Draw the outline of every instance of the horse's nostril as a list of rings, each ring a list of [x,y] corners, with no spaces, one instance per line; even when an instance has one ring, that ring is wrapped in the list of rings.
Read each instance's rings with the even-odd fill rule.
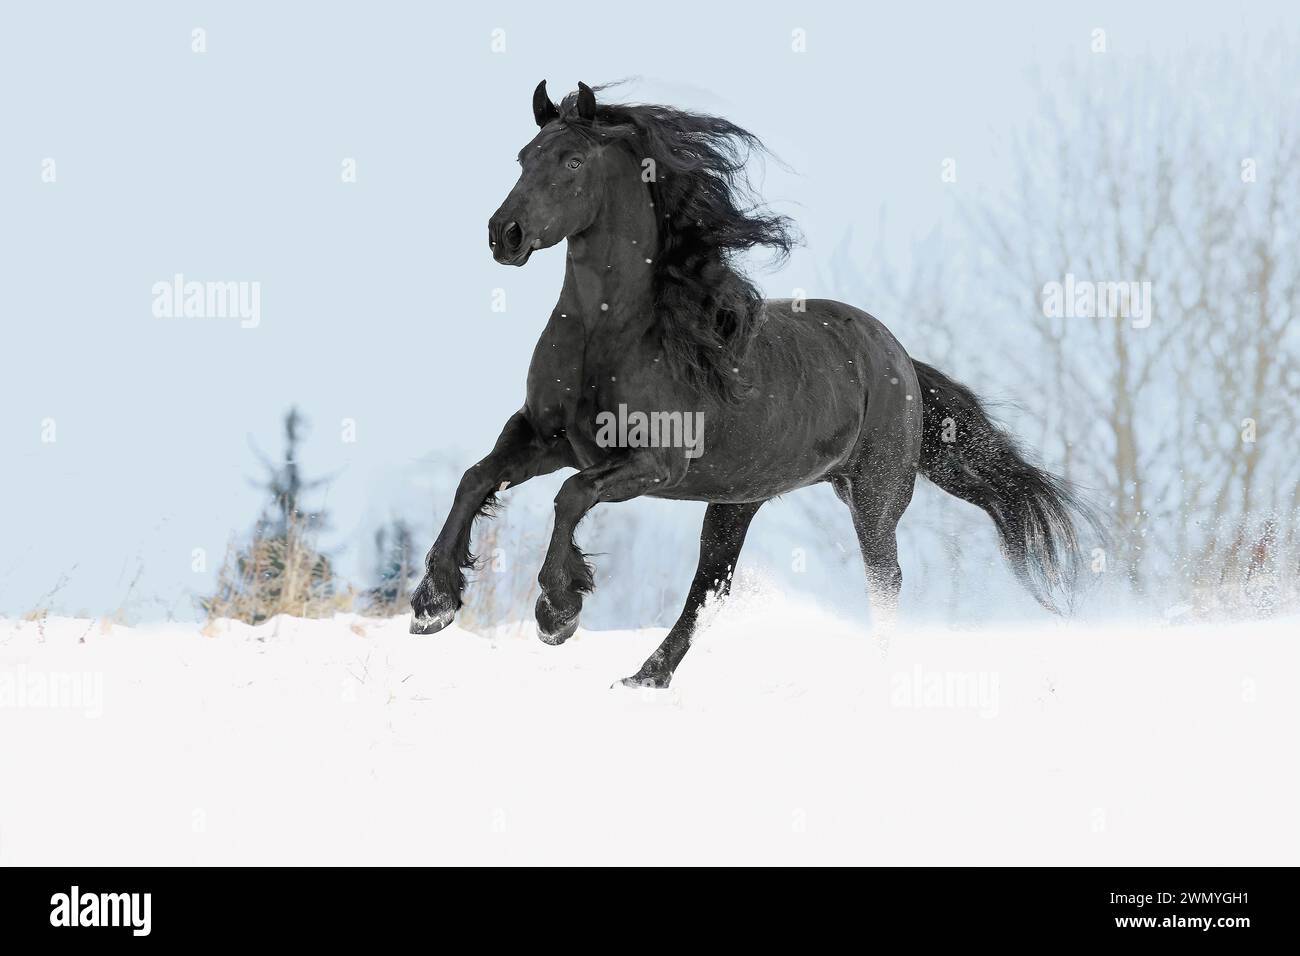
[[[517,249],[522,245],[523,239],[523,233],[521,228],[518,223],[512,221],[506,227],[502,235],[502,240],[504,245],[507,250],[513,250]]]

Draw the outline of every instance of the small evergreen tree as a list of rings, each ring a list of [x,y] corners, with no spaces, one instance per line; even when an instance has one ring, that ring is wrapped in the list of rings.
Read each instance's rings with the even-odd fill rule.
[[[422,567],[416,558],[413,534],[408,524],[400,519],[394,519],[389,525],[379,528],[374,535],[377,575],[377,584],[366,592],[365,608],[368,613],[378,616],[393,616],[406,610],[412,586]]]
[[[271,498],[256,522],[249,542],[244,547],[231,546],[219,574],[215,592],[199,602],[209,618],[229,618],[257,624],[279,614],[318,618],[351,608],[352,590],[340,587],[329,556],[317,548],[318,534],[329,525],[324,510],[310,511],[303,508],[303,495],[325,483],[326,479],[304,480],[298,460],[298,447],[307,422],[296,408],[290,408],[284,419],[285,449],[283,461],[277,464],[257,452],[269,476],[259,485]]]

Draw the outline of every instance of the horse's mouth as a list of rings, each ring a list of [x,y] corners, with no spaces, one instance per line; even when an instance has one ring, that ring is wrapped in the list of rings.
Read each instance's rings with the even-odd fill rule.
[[[512,256],[503,255],[498,251],[500,247],[494,247],[493,254],[494,260],[500,264],[514,266],[521,266],[525,264],[536,247],[531,243],[526,243]]]

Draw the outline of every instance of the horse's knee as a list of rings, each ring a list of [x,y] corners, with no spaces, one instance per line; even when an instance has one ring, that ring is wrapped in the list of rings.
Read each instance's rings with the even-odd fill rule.
[[[586,476],[580,473],[569,477],[561,486],[553,500],[557,527],[574,524],[595,504],[597,497],[594,483]]]
[[[458,484],[455,499],[459,500],[468,497],[480,497],[491,484],[491,477],[484,461],[479,461],[465,470]]]

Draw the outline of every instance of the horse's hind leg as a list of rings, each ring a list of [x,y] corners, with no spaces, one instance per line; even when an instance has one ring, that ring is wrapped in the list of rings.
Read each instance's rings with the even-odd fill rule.
[[[903,573],[897,559],[896,526],[913,495],[914,473],[893,481],[882,481],[879,471],[874,476],[868,467],[854,475],[835,479],[832,484],[838,495],[849,506],[865,567],[873,628],[880,639],[886,639],[895,626]]]
[[[683,611],[660,646],[646,661],[637,673],[621,682],[625,686],[665,688],[669,685],[675,669],[689,649],[700,611],[710,593],[715,592],[722,598],[729,592],[732,576],[751,520],[763,502],[739,504],[710,504],[707,508],[701,533],[700,559]]]

